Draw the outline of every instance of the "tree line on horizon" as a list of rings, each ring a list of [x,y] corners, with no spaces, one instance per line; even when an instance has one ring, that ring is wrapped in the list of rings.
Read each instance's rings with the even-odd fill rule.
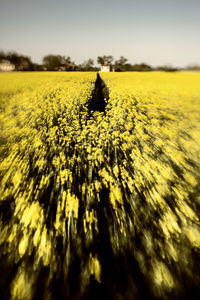
[[[0,51],[0,63],[7,61],[15,66],[15,71],[98,71],[101,69],[95,66],[94,60],[90,58],[81,64],[77,64],[73,62],[70,56],[66,56],[50,54],[43,57],[42,64],[33,63],[30,57],[13,52],[8,52]],[[191,65],[185,68],[179,68],[166,65],[155,67],[153,67],[146,63],[132,64],[128,62],[128,59],[121,55],[118,60],[114,60],[114,56],[110,55],[97,56],[97,62],[99,65],[103,65],[107,64],[113,66],[114,66],[116,72],[135,71],[172,71],[170,72],[181,70],[200,70],[200,65]]]

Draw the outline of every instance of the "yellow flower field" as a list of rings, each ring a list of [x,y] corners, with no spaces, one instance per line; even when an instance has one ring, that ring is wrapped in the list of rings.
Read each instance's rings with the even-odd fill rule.
[[[168,299],[185,296],[193,288],[198,294],[200,281],[200,106],[200,73],[191,72],[165,73],[158,72],[144,73],[104,73],[100,74],[109,92],[105,112],[89,111],[89,103],[94,100],[92,96],[95,88],[96,73],[77,72],[27,73],[0,74],[0,260],[0,285],[6,287],[4,297],[15,299],[88,299],[94,289],[102,297],[112,299],[130,299],[126,293],[130,293],[134,299],[149,299],[157,297]]]

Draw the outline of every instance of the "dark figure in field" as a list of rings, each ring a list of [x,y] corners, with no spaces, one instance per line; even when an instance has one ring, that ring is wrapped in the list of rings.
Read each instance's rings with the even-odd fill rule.
[[[95,84],[95,88],[92,94],[92,98],[89,104],[88,108],[89,112],[94,111],[105,112],[106,104],[107,106],[107,101],[109,97],[109,94],[108,89],[104,82],[101,78],[98,72],[97,74],[97,78]]]

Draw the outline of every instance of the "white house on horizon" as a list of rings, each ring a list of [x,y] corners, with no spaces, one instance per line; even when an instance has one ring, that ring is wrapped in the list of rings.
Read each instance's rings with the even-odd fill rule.
[[[9,72],[14,71],[15,67],[14,63],[13,65],[9,60],[1,60],[0,63],[0,71],[5,72]]]
[[[114,66],[113,66],[107,62],[104,63],[104,64],[100,66],[100,72],[115,72],[115,70]]]

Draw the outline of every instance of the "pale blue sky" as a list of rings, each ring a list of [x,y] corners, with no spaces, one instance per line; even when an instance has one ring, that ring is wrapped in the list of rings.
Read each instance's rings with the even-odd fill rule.
[[[15,50],[19,53],[28,55],[36,62],[41,62],[44,55],[49,54],[59,54],[69,56],[78,64],[91,57],[96,60],[97,56],[102,55],[112,55],[117,59],[122,55],[128,58],[130,63],[136,63],[145,62],[155,66],[163,64],[170,64],[178,66],[185,66],[192,63],[200,63],[200,0],[103,0],[26,0],[0,0],[0,50]]]

